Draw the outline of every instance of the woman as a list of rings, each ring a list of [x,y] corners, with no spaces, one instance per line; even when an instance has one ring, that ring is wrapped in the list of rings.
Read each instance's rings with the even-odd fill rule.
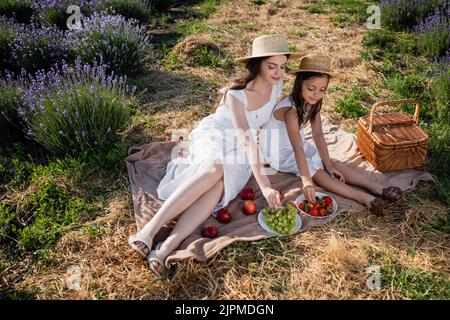
[[[213,213],[226,206],[240,191],[245,186],[253,172],[264,196],[270,206],[274,207],[280,204],[280,193],[273,189],[268,178],[264,173],[263,161],[256,141],[256,137],[261,126],[268,121],[277,99],[281,94],[286,63],[289,56],[298,54],[289,51],[286,37],[282,35],[264,35],[253,40],[252,55],[237,59],[237,61],[244,63],[248,72],[246,77],[236,81],[230,86],[221,90],[223,96],[214,114],[202,119],[189,136],[189,155],[187,159],[177,158],[168,163],[166,173],[157,190],[159,199],[166,200],[153,218],[136,234],[130,237],[129,244],[147,260],[150,268],[158,277],[165,272],[165,261],[167,256],[177,248],[182,241],[186,238]],[[156,245],[155,250],[151,251],[153,239],[162,226],[179,216],[177,223],[169,237],[163,242]]]

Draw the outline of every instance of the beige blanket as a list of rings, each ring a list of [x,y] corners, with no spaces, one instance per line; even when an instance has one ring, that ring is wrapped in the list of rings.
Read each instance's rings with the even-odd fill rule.
[[[134,205],[134,211],[138,229],[151,219],[163,202],[157,198],[156,191],[158,185],[165,173],[166,165],[170,158],[171,149],[175,146],[177,142],[156,142],[129,149],[129,155],[125,160],[127,165]],[[224,225],[211,216],[203,225],[211,223],[217,226],[219,231],[219,236],[212,240],[201,236],[201,226],[180,244],[179,248],[167,258],[167,265],[174,261],[192,257],[200,261],[204,261],[226,246],[236,241],[252,241],[273,236],[261,228],[257,221],[257,215],[247,216],[242,213],[240,207],[242,201],[239,197],[230,202],[228,209],[234,214],[231,222]],[[324,119],[323,130],[331,158],[342,163],[358,169],[369,178],[376,180],[387,186],[398,186],[403,190],[412,189],[420,180],[434,180],[429,173],[415,170],[406,170],[383,174],[374,170],[372,166],[364,159],[357,148],[355,136],[342,130],[337,126],[330,124],[328,120]],[[294,199],[301,194],[301,182],[295,175],[280,172],[269,177],[274,188],[281,189],[285,194],[285,199]],[[360,211],[365,208],[356,202],[330,193],[337,200],[339,208],[337,212],[352,211]],[[265,200],[253,176],[246,185],[256,190],[256,202],[259,210],[267,205]],[[153,243],[156,243],[169,235],[173,222],[162,229]],[[319,224],[316,220],[312,221],[307,218],[302,218],[303,222],[301,232],[306,230],[310,227]],[[311,139],[310,128],[305,127],[305,138]]]

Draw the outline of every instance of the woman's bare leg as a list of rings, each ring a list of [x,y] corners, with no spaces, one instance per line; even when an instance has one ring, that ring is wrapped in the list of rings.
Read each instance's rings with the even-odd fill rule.
[[[179,218],[174,228],[168,238],[163,242],[161,247],[156,252],[157,256],[161,258],[162,261],[165,261],[166,257],[176,249],[184,239],[185,239],[200,225],[210,216],[213,210],[219,202],[223,194],[224,186],[222,178],[216,185],[195,201]],[[164,267],[159,265],[156,261],[152,261],[155,267],[161,272],[163,271]]]
[[[353,185],[362,187],[370,191],[375,194],[380,195],[382,194],[383,186],[379,183],[371,180],[359,173],[358,170],[352,168],[338,163],[335,163],[336,168],[343,174],[347,183]]]
[[[163,226],[175,218],[194,203],[198,199],[213,188],[223,176],[223,168],[222,164],[212,164],[203,168],[195,175],[190,179],[181,184],[169,197],[163,204],[155,215],[139,232],[149,238],[152,239]],[[141,243],[140,244],[141,249],[147,252],[152,248],[145,248],[144,244],[138,241],[135,242]]]
[[[340,180],[330,176],[328,173],[323,170],[320,170],[315,173],[313,177],[313,181],[323,188],[333,193],[338,194],[344,197],[352,199],[370,208],[371,206],[371,202],[376,198],[370,194],[353,188],[345,183],[341,182]],[[346,173],[342,172],[344,175]],[[344,177],[347,179],[347,176]],[[340,170],[340,168],[337,169]]]

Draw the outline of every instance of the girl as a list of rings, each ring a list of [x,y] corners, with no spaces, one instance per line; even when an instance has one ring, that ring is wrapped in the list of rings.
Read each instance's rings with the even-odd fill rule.
[[[279,171],[294,173],[301,178],[303,185],[302,191],[306,199],[311,202],[315,202],[315,190],[314,183],[329,191],[354,200],[368,207],[377,215],[383,215],[383,209],[391,202],[401,200],[401,189],[394,187],[383,188],[381,184],[369,180],[351,168],[334,162],[330,159],[323,133],[320,112],[324,95],[331,77],[331,62],[328,56],[310,54],[301,58],[299,69],[293,72],[296,76],[294,85],[290,95],[279,102],[274,109],[272,117],[264,127],[263,133],[269,133],[273,130],[277,130],[279,140],[270,140],[271,135],[261,137],[261,148],[271,166]],[[304,139],[303,127],[310,120],[313,139],[317,148]],[[352,188],[349,184],[366,188],[369,192],[365,192]]]
[[[281,94],[286,63],[289,55],[298,55],[298,53],[289,52],[287,40],[284,35],[267,35],[256,38],[253,42],[252,55],[236,60],[246,63],[247,76],[235,82],[228,88],[221,89],[223,96],[214,114],[203,119],[189,136],[189,158],[177,158],[168,163],[166,173],[157,189],[158,197],[165,201],[153,218],[137,233],[129,238],[129,244],[148,261],[150,269],[159,277],[166,271],[165,261],[167,256],[177,248],[182,241],[186,238],[213,213],[226,206],[240,191],[245,186],[253,172],[264,196],[270,206],[274,207],[280,204],[280,193],[272,188],[267,176],[263,174],[264,170],[262,159],[254,131],[258,131],[263,124],[268,121],[277,99]],[[151,251],[153,239],[157,233],[164,225],[179,216],[177,223],[169,237],[163,242],[156,245],[155,250]]]

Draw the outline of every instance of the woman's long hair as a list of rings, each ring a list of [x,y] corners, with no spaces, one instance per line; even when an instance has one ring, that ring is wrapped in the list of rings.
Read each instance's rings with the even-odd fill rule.
[[[227,91],[230,89],[241,90],[245,89],[249,82],[255,79],[258,75],[260,71],[262,62],[270,57],[260,57],[258,58],[252,58],[246,63],[245,68],[247,70],[247,74],[243,77],[234,79],[229,83]],[[219,107],[221,99],[226,96],[226,92],[220,95],[219,96],[215,104],[214,111]],[[289,59],[289,55],[285,55],[288,57]]]
[[[299,72],[296,76],[295,82],[290,95],[292,101],[292,105],[295,107],[297,114],[299,122],[299,126],[302,126],[304,120],[303,107],[306,102],[302,95],[302,87],[303,81],[316,77],[326,76],[329,80],[329,75],[321,73],[313,72]],[[321,110],[323,99],[321,99],[313,105],[308,116],[307,121],[314,121],[316,114]]]

